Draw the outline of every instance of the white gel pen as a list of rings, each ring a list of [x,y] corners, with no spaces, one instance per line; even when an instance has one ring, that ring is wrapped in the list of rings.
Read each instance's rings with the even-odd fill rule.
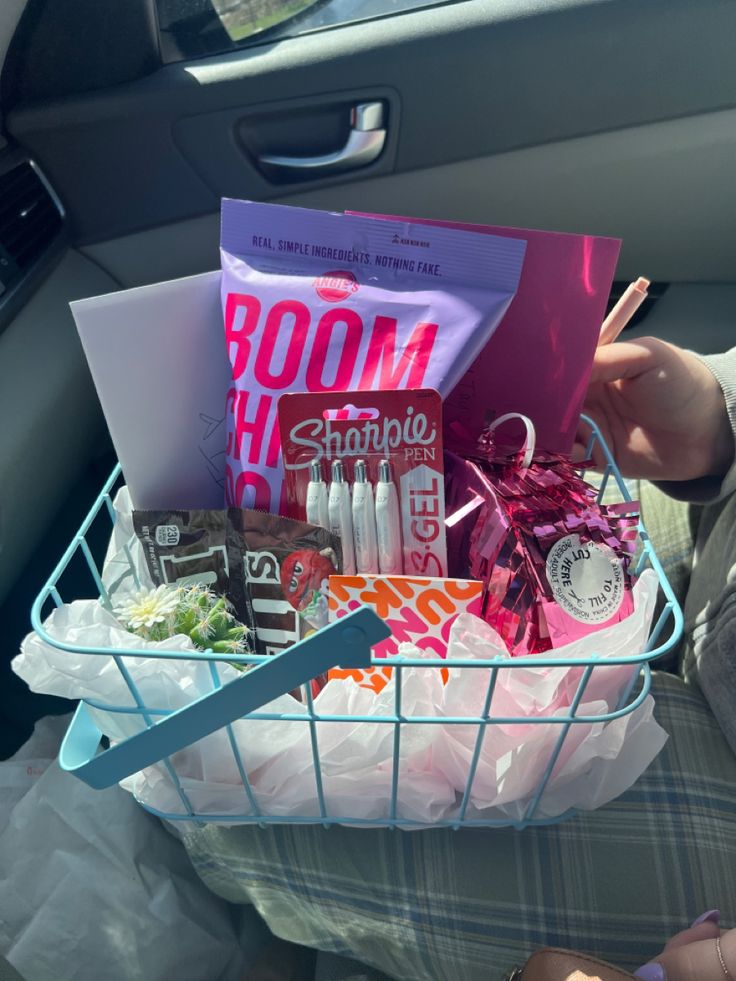
[[[376,525],[373,488],[367,477],[365,460],[356,460],[355,465],[352,498],[352,514],[355,550],[355,560],[358,573],[374,574],[378,572]]]
[[[376,485],[375,512],[377,533],[378,563],[380,573],[399,575],[403,574],[402,545],[398,497],[396,487],[392,478],[391,466],[388,460],[381,460],[379,464],[379,478]]]
[[[342,461],[336,459],[332,464],[332,481],[330,487],[328,501],[329,531],[340,538],[342,549],[342,574],[347,575],[354,575],[356,571],[353,537],[350,490],[349,485],[345,480],[344,467]]]
[[[310,465],[310,480],[308,484],[306,498],[306,521],[314,525],[318,525],[329,530],[328,499],[328,493],[327,486],[323,478],[322,463],[316,458]]]

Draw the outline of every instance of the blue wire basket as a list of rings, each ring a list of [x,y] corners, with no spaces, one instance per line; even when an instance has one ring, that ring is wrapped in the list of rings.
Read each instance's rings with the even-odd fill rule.
[[[90,531],[101,521],[110,527],[116,520],[111,495],[122,478],[118,465],[31,608],[33,629],[49,645],[70,654],[112,658],[132,698],[132,704],[122,705],[90,700],[80,702],[60,750],[60,765],[96,789],[106,788],[152,765],[161,763],[182,808],[174,812],[158,810],[140,801],[149,811],[169,821],[236,824],[312,823],[396,827],[523,827],[553,823],[573,815],[572,809],[552,819],[539,814],[539,805],[572,726],[609,722],[631,713],[643,703],[651,688],[650,663],[670,650],[682,634],[682,613],[644,528],[640,523],[636,575],[649,566],[657,574],[664,601],[644,650],[628,656],[606,657],[593,653],[587,658],[534,657],[534,668],[575,668],[583,669],[569,708],[562,715],[529,717],[493,715],[493,699],[500,673],[530,667],[526,658],[446,661],[441,659],[372,658],[371,647],[390,635],[386,624],[366,607],[359,609],[273,657],[119,648],[83,648],[58,641],[45,630],[42,622],[51,609],[64,603],[61,584],[68,569],[81,561],[91,577],[94,594],[110,609],[111,600],[89,543]],[[392,727],[393,735],[390,797],[385,817],[362,818],[331,812],[324,789],[320,750],[320,731],[326,723],[359,723]],[[437,725],[474,727],[477,731],[465,786],[449,816],[425,825],[401,813],[399,787],[402,738],[407,726]],[[262,806],[248,776],[247,752],[239,748],[232,726],[238,719],[291,722],[302,725],[310,745],[315,781],[316,812],[297,816],[272,813]],[[471,797],[485,739],[494,739],[494,726],[552,724],[560,729],[536,787],[523,805],[521,816],[473,816]],[[242,783],[243,813],[204,813],[193,807],[176,767],[175,753],[222,729]],[[402,709],[402,672],[413,667],[441,670],[449,665],[462,670],[485,670],[490,674],[480,715],[428,717],[406,714]],[[333,668],[365,668],[392,666],[395,679],[393,712],[384,716],[329,715],[316,712],[309,682]],[[127,666],[132,658],[206,662],[212,691],[174,712],[146,704]],[[577,713],[594,670],[603,666],[630,665],[630,678],[615,710],[592,716]],[[89,709],[137,716],[142,731],[104,749],[105,740]],[[597,427],[588,419],[592,432],[588,455],[598,443],[607,461],[600,483],[599,501],[613,478],[624,500],[631,501],[630,493]],[[281,695],[302,687],[304,713],[283,714],[259,711]],[[225,684],[221,683],[218,663],[238,661],[251,669]],[[134,576],[131,542],[125,549]]]

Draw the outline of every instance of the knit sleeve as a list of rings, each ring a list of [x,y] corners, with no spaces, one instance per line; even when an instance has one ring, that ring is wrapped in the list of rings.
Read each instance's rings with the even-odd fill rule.
[[[724,396],[734,439],[734,463],[725,475],[705,477],[689,481],[666,481],[658,482],[658,486],[668,495],[680,500],[696,503],[713,503],[726,497],[736,490],[736,347],[725,353],[707,356],[697,355],[713,374],[722,389]]]

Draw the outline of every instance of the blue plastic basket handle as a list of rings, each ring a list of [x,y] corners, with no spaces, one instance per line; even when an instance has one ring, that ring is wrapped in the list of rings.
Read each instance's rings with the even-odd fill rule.
[[[364,668],[370,665],[371,647],[390,636],[390,629],[371,609],[362,607],[255,667],[238,678],[168,716],[153,726],[97,754],[102,733],[95,724],[85,703],[80,703],[60,749],[59,761],[61,766],[95,789],[103,789],[167,757],[335,667]]]

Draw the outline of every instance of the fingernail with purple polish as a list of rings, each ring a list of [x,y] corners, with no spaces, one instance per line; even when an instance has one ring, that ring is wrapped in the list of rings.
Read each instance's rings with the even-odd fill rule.
[[[702,914],[691,924],[691,928],[695,927],[706,922],[712,922],[716,924],[719,924],[721,916],[720,910],[714,909]]]
[[[634,972],[634,976],[645,981],[667,981],[664,969],[659,963],[651,962],[643,966]]]

